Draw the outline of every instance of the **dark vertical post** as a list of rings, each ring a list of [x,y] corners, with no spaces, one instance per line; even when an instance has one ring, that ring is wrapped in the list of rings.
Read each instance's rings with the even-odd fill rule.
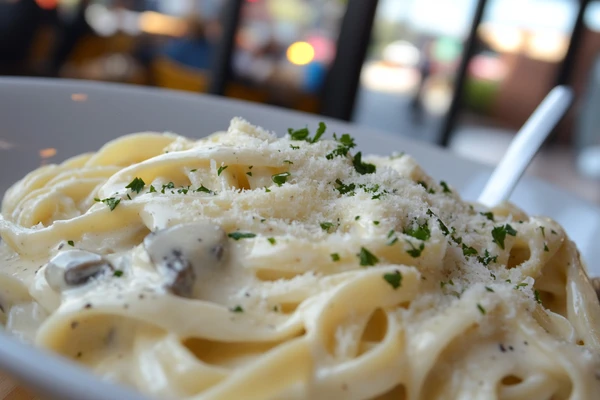
[[[487,1],[488,0],[478,0],[470,29],[465,45],[461,61],[457,73],[454,84],[453,95],[449,109],[444,119],[438,141],[443,146],[447,146],[457,121],[458,115],[462,101],[464,85],[466,79],[467,69],[476,49],[477,35],[477,30],[481,22]]]
[[[226,85],[231,75],[231,63],[235,42],[235,38],[238,28],[243,0],[226,0],[223,6],[221,17],[221,39],[216,49],[212,67],[209,88],[209,93],[217,95],[223,95],[225,91]]]
[[[323,115],[348,121],[351,119],[363,64],[369,43],[378,0],[348,0],[346,11],[342,22],[337,44],[336,56],[329,71],[323,92],[321,111]]]
[[[556,82],[557,85],[565,85],[569,83],[573,71],[573,67],[576,60],[577,52],[581,44],[581,39],[584,27],[584,18],[585,12],[591,0],[579,0],[579,9],[572,32],[567,52],[561,65],[559,71]]]

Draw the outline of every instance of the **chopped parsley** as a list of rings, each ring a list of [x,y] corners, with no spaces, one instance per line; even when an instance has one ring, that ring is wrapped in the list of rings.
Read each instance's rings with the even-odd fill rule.
[[[182,187],[177,190],[177,193],[184,194],[184,195],[188,193],[189,189],[189,185],[188,187]]]
[[[133,200],[132,199],[129,194],[128,192],[127,195],[126,195],[129,200]]]
[[[133,192],[139,193],[142,191],[145,186],[145,184],[144,180],[138,177],[135,177],[125,188],[129,189]]]
[[[275,245],[276,243],[276,242],[275,238],[271,237],[267,238],[267,239],[271,245]]]
[[[267,193],[272,191],[267,187],[263,188],[265,189],[265,193],[266,191]]]
[[[340,260],[340,257],[338,253],[333,253],[331,254],[330,255],[330,256],[332,260],[332,261],[336,262]]]
[[[360,253],[356,255],[359,257],[361,266],[373,266],[379,262],[379,259],[373,254],[363,247],[362,248],[361,246]]]
[[[557,235],[557,232],[556,231],[552,229],[551,232],[552,234]]]
[[[162,186],[161,193],[164,194],[166,189],[172,189],[174,188],[174,184],[173,182],[169,182],[165,185],[164,183]]]
[[[69,243],[67,244],[73,247],[74,245],[74,241],[72,240],[70,240],[66,243]]]
[[[288,177],[291,175],[289,172],[282,172],[284,173],[275,174],[271,176],[272,181],[279,186],[280,186],[286,182]]]
[[[252,177],[252,173],[253,172],[249,171],[245,173],[247,174],[245,175],[247,175]]]
[[[391,285],[394,290],[400,287],[401,287],[402,281],[402,276],[401,271],[397,270],[393,273],[387,273],[383,275],[383,279],[388,283]]]
[[[152,185],[150,185],[149,192],[150,193],[152,193],[157,192],[154,186]]]
[[[446,182],[445,181],[441,181],[440,184],[443,188],[443,192],[446,193],[452,193],[452,192],[449,188]]]
[[[415,227],[409,228],[405,228],[404,230],[404,234],[408,235],[415,238],[423,241],[427,241],[431,236],[431,233],[427,224],[427,222],[425,222],[425,223],[421,225],[417,225],[416,229]]]
[[[320,225],[321,229],[325,231],[329,231],[330,228],[334,227],[334,224],[330,222],[321,222]]]
[[[517,284],[514,288],[516,290],[521,289],[519,288],[525,287],[529,284],[526,283],[521,283]]]
[[[495,291],[491,288],[487,286],[484,288],[489,292],[493,292]]]
[[[123,271],[121,270],[115,270],[113,274],[113,276],[117,277],[121,277],[123,275]]]
[[[355,216],[355,221],[359,220],[360,219],[360,215],[356,215],[358,216]]]
[[[508,224],[493,228],[492,233],[493,241],[499,245],[501,249],[505,249],[504,242],[507,234],[512,236],[516,236],[517,232]]]
[[[294,163],[292,161],[288,160],[284,160],[283,163],[286,163],[291,165]]]
[[[116,207],[117,207],[121,200],[122,199],[112,197],[103,199],[95,198],[93,199],[97,202],[101,202],[107,205],[112,212]]]
[[[463,254],[464,256],[468,256],[477,255],[478,253],[478,252],[475,248],[468,246],[463,243],[462,246]]]
[[[191,169],[190,172],[195,172],[198,170],[196,169]]]
[[[219,167],[217,171],[217,175],[220,176],[223,171],[229,167],[226,165],[223,166],[223,165]]]
[[[252,233],[236,232],[231,232],[233,233],[229,233],[228,236],[229,237],[237,241],[238,240],[243,239],[252,238],[256,237],[256,234]]]
[[[549,252],[549,249],[546,243],[544,243],[544,250],[545,252]]]
[[[288,128],[288,132],[291,138],[291,140],[295,140],[299,141],[307,139],[309,135],[309,131],[307,127],[295,130],[291,129],[293,128]]]
[[[353,138],[348,134],[344,134],[339,138],[334,134],[334,138],[338,143],[338,147],[328,154],[326,156],[327,159],[330,160],[338,156],[346,156],[349,150],[355,147],[356,145]]]
[[[421,254],[424,249],[424,243],[421,242],[419,247],[418,248],[413,245],[411,241],[407,240],[406,241],[411,247],[411,249],[407,250],[407,253],[413,257],[413,258],[417,258],[420,257]]]
[[[380,223],[380,221],[373,221],[374,226],[375,225],[379,225]]]
[[[343,183],[340,179],[336,179],[335,183],[339,186],[335,188],[335,189],[339,191],[340,194],[348,194],[351,196],[355,195],[354,190],[356,189],[356,185],[353,183],[351,183],[347,185]]]
[[[322,137],[326,130],[326,124],[323,122],[319,122],[319,127],[318,127],[316,132],[314,138],[310,139],[309,137],[308,141],[311,143],[315,143]]]
[[[244,310],[240,305],[236,305],[234,308],[230,309],[231,312],[240,313],[244,312]]]
[[[296,150],[300,149],[300,146],[295,146],[290,144],[290,148],[294,150]]]
[[[446,225],[438,218],[437,221],[440,228],[440,229],[445,236],[448,236],[450,232],[449,231]]]
[[[360,152],[356,153],[353,159],[353,165],[355,169],[358,173],[362,175],[367,174],[371,174],[376,172],[376,166],[373,164],[366,163],[362,162],[362,154],[363,153]]]
[[[485,309],[481,304],[477,303],[477,307],[481,314],[484,315],[486,314],[486,310]]]
[[[428,186],[427,186],[426,182],[422,181],[418,181],[417,184],[421,186],[426,190],[428,190]]]
[[[488,266],[490,262],[497,262],[497,255],[492,257],[487,249],[486,249],[483,256],[479,256],[478,255],[477,260],[485,266]]]
[[[542,235],[545,239],[545,227],[541,226],[539,227],[542,233]]]
[[[534,298],[537,303],[542,304],[540,297],[540,294],[538,290],[536,290],[538,289],[534,290]]]
[[[207,188],[202,184],[201,185],[201,186],[194,191],[198,192],[202,192],[211,194],[215,193],[213,191]]]
[[[480,212],[481,215],[486,217],[488,220],[493,221],[494,221],[494,214],[491,212]]]

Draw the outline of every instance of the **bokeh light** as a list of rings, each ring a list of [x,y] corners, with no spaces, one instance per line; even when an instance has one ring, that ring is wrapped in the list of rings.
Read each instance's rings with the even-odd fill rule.
[[[313,60],[315,56],[315,52],[313,46],[306,42],[295,42],[288,47],[287,52],[287,57],[289,61],[293,64],[298,65],[305,65],[309,63]]]

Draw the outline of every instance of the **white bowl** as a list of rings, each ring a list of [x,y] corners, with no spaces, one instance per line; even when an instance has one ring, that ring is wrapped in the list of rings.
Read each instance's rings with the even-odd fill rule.
[[[329,131],[352,133],[363,153],[389,154],[404,151],[414,156],[431,176],[446,181],[459,190],[466,199],[475,200],[491,172],[490,168],[458,157],[438,148],[404,139],[396,134],[379,132],[375,130],[307,114],[215,97],[139,87],[78,81],[58,80],[0,78],[0,194],[4,192],[11,184],[44,162],[58,162],[80,153],[95,150],[108,141],[124,134],[141,131],[170,131],[190,137],[201,137],[218,130],[226,129],[232,117],[241,116],[253,123],[282,134],[290,127],[316,126],[319,121],[326,120]],[[137,394],[101,381],[72,362],[22,344],[4,334],[0,334],[0,368],[49,398],[78,400],[144,399]],[[596,246],[596,238],[600,236],[600,209],[542,182],[525,177],[518,186],[511,200],[530,214],[550,216],[563,225],[570,236],[577,244],[593,275],[600,275],[600,265],[591,263],[600,258],[600,246]],[[54,148],[57,154],[49,158],[41,157],[51,155],[54,150],[39,151]]]

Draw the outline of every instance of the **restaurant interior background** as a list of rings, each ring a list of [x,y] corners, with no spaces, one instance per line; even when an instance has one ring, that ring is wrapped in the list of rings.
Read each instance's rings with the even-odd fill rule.
[[[496,165],[512,137],[549,90],[558,83],[572,84],[577,96],[575,104],[528,171],[595,203],[600,202],[600,0],[172,0],[0,0],[0,74],[72,78],[146,85],[199,92],[206,92],[341,118],[413,139],[444,145],[460,155]]]

